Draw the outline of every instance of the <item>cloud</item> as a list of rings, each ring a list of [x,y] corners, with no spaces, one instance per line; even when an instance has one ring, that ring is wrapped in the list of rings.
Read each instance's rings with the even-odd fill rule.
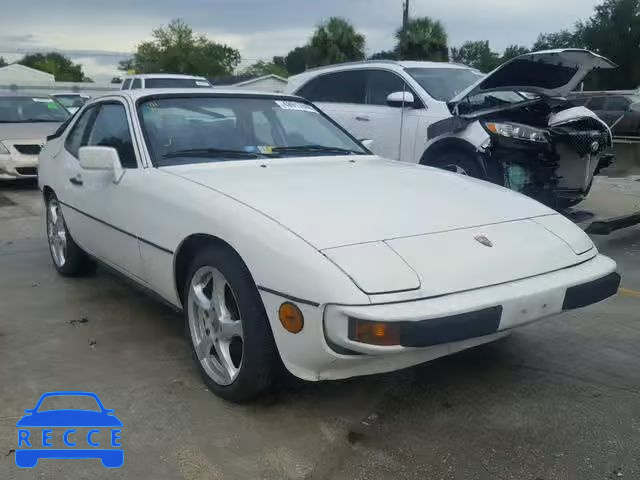
[[[8,56],[31,52],[56,50],[69,55],[76,61],[81,61],[88,76],[106,78],[117,74],[117,62],[134,51],[137,44],[150,38],[152,29],[167,24],[172,18],[182,18],[198,32],[204,33],[214,40],[228,43],[240,50],[246,63],[285,54],[291,49],[306,42],[316,25],[331,16],[345,17],[367,36],[367,49],[370,53],[394,47],[393,33],[400,26],[402,14],[402,0],[179,0],[111,0],[105,3],[88,0],[66,0],[62,2],[45,2],[34,0],[15,2],[0,0],[4,12],[11,12],[12,22],[4,22],[0,39],[0,51],[6,51]],[[427,1],[412,0],[412,16],[427,15],[442,21],[448,32],[450,45],[455,46],[467,40],[489,40],[493,49],[500,50],[513,43],[531,45],[539,33],[569,28],[578,20],[589,16],[598,0],[539,0],[526,2],[521,0],[482,0]]]

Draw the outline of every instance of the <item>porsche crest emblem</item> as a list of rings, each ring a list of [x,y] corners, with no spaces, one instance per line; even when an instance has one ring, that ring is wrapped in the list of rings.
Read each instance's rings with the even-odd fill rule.
[[[474,239],[479,243],[487,247],[493,247],[493,242],[483,235],[479,235],[474,237]]]

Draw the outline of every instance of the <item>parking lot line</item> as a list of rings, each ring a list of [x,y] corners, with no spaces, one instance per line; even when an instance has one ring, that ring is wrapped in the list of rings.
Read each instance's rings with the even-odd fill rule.
[[[618,292],[622,295],[635,298],[640,298],[640,291],[635,290],[626,288],[620,288]]]

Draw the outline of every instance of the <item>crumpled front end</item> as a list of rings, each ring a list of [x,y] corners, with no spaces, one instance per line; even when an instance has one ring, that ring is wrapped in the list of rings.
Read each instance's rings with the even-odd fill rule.
[[[611,132],[607,125],[586,108],[581,107],[548,112],[541,108],[524,112],[512,111],[499,114],[490,119],[479,120],[492,138],[482,151],[492,180],[514,190],[532,197],[554,208],[561,208],[577,204],[584,199],[590,190],[594,176],[613,162]],[[526,131],[526,139],[513,131]],[[505,130],[505,126],[513,125],[510,130]]]

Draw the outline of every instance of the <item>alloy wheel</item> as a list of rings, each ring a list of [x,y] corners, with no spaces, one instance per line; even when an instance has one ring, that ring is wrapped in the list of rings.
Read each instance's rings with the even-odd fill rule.
[[[214,267],[204,266],[197,270],[192,278],[188,295],[188,318],[192,341],[197,357],[208,376],[216,383],[222,386],[226,386],[232,384],[240,372],[242,365],[244,346],[243,326],[236,297],[230,285],[222,273]]]
[[[67,232],[59,202],[52,198],[47,204],[47,232],[48,240],[53,259],[57,267],[63,267],[67,260]]]

